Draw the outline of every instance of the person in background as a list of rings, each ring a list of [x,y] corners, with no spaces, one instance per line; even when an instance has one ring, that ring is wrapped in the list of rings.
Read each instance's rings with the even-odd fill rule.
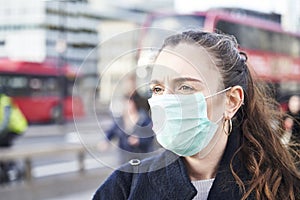
[[[14,140],[25,132],[28,126],[27,120],[26,119],[22,112],[18,107],[18,106],[14,104],[12,99],[5,93],[5,89],[2,85],[0,88],[0,147],[9,147],[13,145]]]
[[[119,160],[120,164],[126,163],[132,159],[142,159],[147,156],[147,153],[153,152],[153,145],[154,133],[152,130],[152,124],[151,119],[147,112],[147,108],[144,107],[144,103],[145,99],[143,98],[135,91],[133,94],[128,94],[124,95],[122,107],[123,109],[122,116],[115,120],[111,128],[106,131],[106,138],[110,141],[115,138],[118,139],[119,155]],[[102,143],[101,146],[105,148],[105,144]]]
[[[13,139],[14,138],[18,135],[13,133],[13,134],[8,132],[8,126],[10,119],[12,107],[11,109],[11,100],[4,92],[4,88],[2,87],[0,87],[0,123],[1,121],[0,128],[0,147],[7,147],[11,146]]]
[[[152,79],[150,85],[152,96],[149,100],[153,125],[157,140],[166,150],[162,154],[146,160],[125,165],[114,171],[110,177],[99,187],[94,196],[93,200],[108,199],[120,200],[125,199],[131,199],[156,200],[161,199],[240,200],[250,199],[265,200],[300,199],[300,175],[287,148],[282,144],[280,138],[284,132],[283,123],[273,123],[277,121],[282,122],[283,113],[279,111],[277,103],[253,78],[248,67],[246,54],[239,51],[236,39],[232,36],[222,34],[197,31],[187,31],[167,38],[153,65]]]
[[[24,134],[28,126],[27,121],[23,114],[17,106],[13,102],[11,98],[5,94],[5,90],[2,85],[0,88],[0,148],[8,148],[12,146],[15,139]],[[6,162],[0,162],[0,183],[12,181],[21,177],[22,173],[14,161],[8,161]]]
[[[300,143],[300,98],[298,95],[295,95],[291,96],[288,102],[288,107],[287,116],[289,116],[292,121],[293,121],[291,125],[292,136],[296,142]]]
[[[288,103],[288,109],[286,114],[284,123],[285,125],[286,130],[291,134],[290,140],[291,142],[291,150],[292,148],[294,154],[300,154],[300,98],[298,95],[294,95],[290,97]],[[298,167],[299,170],[300,168],[300,159],[299,159],[295,161]]]

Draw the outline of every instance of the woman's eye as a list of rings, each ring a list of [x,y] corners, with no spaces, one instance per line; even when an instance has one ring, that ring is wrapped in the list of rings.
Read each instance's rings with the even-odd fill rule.
[[[193,87],[187,86],[188,85],[183,85],[179,87],[179,91],[186,92],[190,92],[194,90]]]
[[[161,87],[156,86],[151,88],[152,94],[158,95],[163,93],[163,88]]]

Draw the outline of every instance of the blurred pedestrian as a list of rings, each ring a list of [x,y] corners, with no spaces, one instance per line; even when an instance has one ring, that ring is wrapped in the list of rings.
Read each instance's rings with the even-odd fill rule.
[[[97,191],[94,196],[94,200],[105,199],[141,199],[145,200],[170,199],[201,199],[227,200],[254,199],[265,200],[300,199],[300,176],[287,149],[281,144],[280,137],[284,131],[281,123],[273,123],[282,120],[282,113],[278,111],[276,103],[253,78],[248,67],[246,54],[239,51],[238,46],[234,37],[221,34],[196,31],[189,31],[167,38],[154,63],[150,87],[153,93],[149,101],[154,128],[158,142],[167,150],[160,155],[141,162],[136,161],[122,167],[114,172]]]
[[[290,133],[291,149],[292,149],[294,154],[300,154],[300,98],[298,95],[294,95],[289,98],[288,105],[287,115],[285,116],[285,120],[284,122],[287,133]],[[296,162],[299,169],[300,169],[300,160],[299,158]]]
[[[122,114],[119,118],[115,119],[113,124],[110,129],[106,131],[106,136],[109,141],[113,140],[115,137],[118,141],[119,153],[119,160],[120,164],[125,163],[134,158],[142,159],[148,156],[147,153],[151,153],[153,150],[153,145],[154,133],[152,129],[152,123],[151,119],[143,105],[144,98],[136,92],[132,94],[128,94],[124,95],[123,100],[122,108],[123,110]],[[106,149],[106,144],[101,143],[99,148]]]
[[[17,105],[15,105],[10,97],[5,94],[5,89],[2,85],[0,88],[0,147],[9,147],[13,145],[13,141],[19,136],[23,134],[26,130],[28,126],[27,121],[20,109],[19,109]]]
[[[21,135],[26,131],[28,125],[26,119],[18,107],[13,102],[11,98],[5,94],[5,90],[3,86],[0,86],[0,148],[7,148],[12,146],[15,139]],[[18,178],[21,174],[20,170],[14,161],[8,161],[4,162],[0,161],[0,183],[7,182],[11,181]]]
[[[291,129],[290,130],[292,133],[292,139],[296,142],[300,144],[300,98],[298,95],[294,95],[289,98],[288,104],[287,119],[286,117],[287,123],[287,129]]]

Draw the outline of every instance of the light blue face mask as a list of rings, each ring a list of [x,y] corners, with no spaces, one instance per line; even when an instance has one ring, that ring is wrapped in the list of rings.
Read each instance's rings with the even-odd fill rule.
[[[153,125],[153,129],[156,134],[157,140],[164,148],[169,150],[180,156],[192,156],[203,150],[210,143],[218,128],[218,122],[222,119],[223,115],[217,122],[210,121],[207,117],[207,107],[205,99],[224,92],[231,88],[228,88],[212,95],[204,97],[202,93],[197,93],[189,95],[179,95],[169,94],[154,96],[148,100],[151,110]]]

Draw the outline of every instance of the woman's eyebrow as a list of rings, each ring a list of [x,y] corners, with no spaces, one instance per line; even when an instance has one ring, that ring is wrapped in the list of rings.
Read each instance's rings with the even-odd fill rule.
[[[156,84],[161,84],[161,82],[157,80],[152,80],[148,83],[151,85],[152,83],[153,85]]]
[[[178,83],[183,82],[189,81],[192,82],[197,82],[203,84],[202,80],[196,79],[197,78],[187,77],[178,77],[180,78],[176,78],[172,80],[174,83],[180,82]]]
[[[196,79],[197,78],[187,77],[180,77],[172,79],[173,84],[174,83],[183,82],[189,81],[196,82],[203,84],[202,80]],[[152,80],[151,79],[150,84],[162,84],[162,81],[156,80]]]

